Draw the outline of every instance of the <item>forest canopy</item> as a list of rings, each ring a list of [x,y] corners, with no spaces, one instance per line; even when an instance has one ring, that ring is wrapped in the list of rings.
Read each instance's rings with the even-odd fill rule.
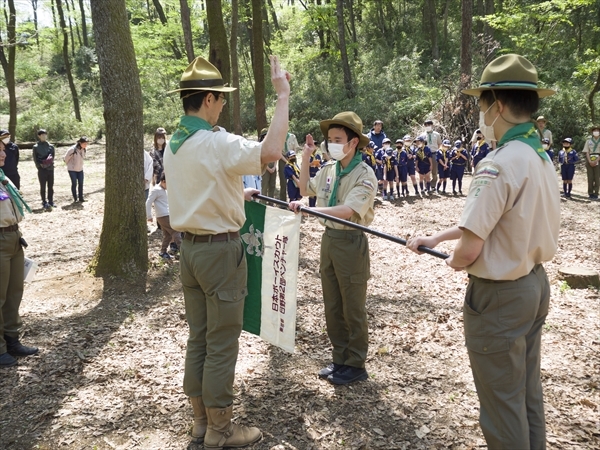
[[[342,110],[355,110],[363,120],[366,132],[375,119],[382,119],[387,134],[395,139],[418,131],[424,119],[433,117],[442,132],[451,139],[468,136],[477,126],[477,106],[458,93],[464,85],[477,85],[484,66],[500,54],[516,52],[530,59],[538,68],[541,86],[558,90],[556,95],[542,102],[539,114],[544,115],[556,138],[573,137],[579,149],[591,123],[599,117],[597,92],[600,88],[600,0],[554,0],[542,2],[517,0],[474,0],[460,3],[447,0],[405,0],[400,2],[365,0],[289,0],[285,1],[261,0],[126,0],[143,96],[145,132],[150,133],[161,125],[171,133],[182,111],[178,97],[166,93],[176,85],[191,56],[218,57],[218,66],[231,84],[239,86],[239,101],[229,101],[228,110],[221,118],[223,127],[252,135],[267,123],[275,101],[265,68],[270,54],[278,54],[293,77],[289,128],[302,139],[309,132],[321,139],[317,122]],[[51,140],[67,140],[83,134],[100,137],[104,130],[103,108],[89,0],[7,0],[2,3],[0,58],[3,69],[0,80],[0,127],[16,126],[15,135],[18,141],[34,141],[37,128],[48,128]],[[16,117],[11,118],[11,62],[14,66]],[[256,65],[257,54],[263,54],[261,71]]]

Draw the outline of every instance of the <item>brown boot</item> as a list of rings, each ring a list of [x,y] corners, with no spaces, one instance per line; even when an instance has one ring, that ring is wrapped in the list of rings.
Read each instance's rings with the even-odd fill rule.
[[[207,428],[207,416],[205,407],[203,402],[202,395],[197,397],[190,397],[191,403],[193,407],[194,415],[194,422],[192,432],[192,437],[196,443],[203,443]]]
[[[257,428],[233,424],[231,421],[233,410],[233,405],[223,408],[206,408],[208,419],[208,428],[205,436],[204,445],[205,448],[216,449],[243,447],[254,443],[258,441],[262,438],[262,432]]]

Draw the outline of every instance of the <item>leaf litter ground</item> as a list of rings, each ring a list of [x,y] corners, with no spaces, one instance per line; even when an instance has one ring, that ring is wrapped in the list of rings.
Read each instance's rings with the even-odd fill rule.
[[[94,278],[85,271],[100,235],[104,196],[104,146],[91,146],[85,166],[86,204],[71,204],[69,175],[61,162],[56,169],[56,201],[59,207],[43,213],[39,200],[37,176],[28,152],[20,163],[23,191],[35,210],[22,224],[24,236],[30,245],[25,254],[40,264],[35,282],[26,285],[21,311],[25,325],[23,341],[41,348],[38,356],[20,360],[18,367],[0,370],[0,449],[199,449],[203,446],[189,443],[192,409],[181,389],[187,333],[178,262],[166,263],[159,258],[160,230],[149,234],[151,268],[145,294],[139,294],[115,280]],[[298,289],[297,350],[292,356],[251,335],[242,333],[235,385],[235,420],[260,427],[265,436],[252,450],[316,449],[473,449],[486,448],[478,423],[478,404],[464,344],[461,308],[467,280],[466,274],[452,271],[440,260],[426,255],[419,257],[396,244],[371,236],[371,278],[368,291],[369,351],[367,364],[370,380],[347,387],[335,387],[316,377],[316,372],[330,362],[330,347],[325,329],[318,268],[321,227],[313,217],[303,219]],[[558,279],[558,268],[569,263],[599,270],[600,203],[587,201],[585,172],[577,170],[573,199],[562,201],[560,244],[555,259],[545,265],[552,285],[551,309],[543,333],[542,375],[545,395],[549,449],[600,449],[600,313],[598,289],[571,290]],[[416,234],[429,234],[457,223],[466,198],[450,196],[377,202],[374,228],[403,238]],[[453,245],[444,243],[439,250],[449,252]],[[471,180],[467,175],[465,193]]]

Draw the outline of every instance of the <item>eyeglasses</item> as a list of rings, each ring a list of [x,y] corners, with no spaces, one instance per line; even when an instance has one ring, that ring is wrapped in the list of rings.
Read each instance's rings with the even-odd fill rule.
[[[222,97],[220,94],[218,98],[222,100],[222,104],[224,107],[227,103],[227,99],[223,96]]]

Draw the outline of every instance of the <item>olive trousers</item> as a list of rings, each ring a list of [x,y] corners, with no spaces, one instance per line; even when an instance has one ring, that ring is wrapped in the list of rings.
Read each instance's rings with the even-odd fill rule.
[[[326,320],[327,332],[333,348],[333,363],[345,365],[364,369],[368,346],[368,326],[366,308],[366,300],[367,282],[370,277],[370,262],[368,240],[362,231],[356,230],[338,230],[327,228],[322,238],[320,261],[320,269]]]
[[[0,354],[7,353],[7,348],[4,336],[5,335],[15,338],[19,338],[19,331],[22,325],[22,321],[19,314],[19,310],[24,290],[24,253],[20,243],[21,234],[18,230],[9,232],[0,232]]]
[[[247,292],[247,266],[242,241],[238,238],[219,242],[192,242],[184,239],[181,245],[180,260],[181,280],[183,288],[186,314],[189,330],[187,345],[183,386],[185,394],[190,397],[202,396],[204,405],[208,408],[222,408],[231,405],[234,399],[233,388],[235,369],[239,349],[238,340],[242,329],[244,302]]]
[[[529,274],[514,281],[492,281],[470,276],[463,309],[466,342],[475,384],[480,403],[480,425],[490,450],[500,449],[539,450],[546,448],[544,407],[540,371],[542,328],[549,310],[550,287],[543,265],[536,265]]]
[[[598,195],[600,188],[600,164],[593,167],[586,161],[587,176],[588,184],[588,195]]]

